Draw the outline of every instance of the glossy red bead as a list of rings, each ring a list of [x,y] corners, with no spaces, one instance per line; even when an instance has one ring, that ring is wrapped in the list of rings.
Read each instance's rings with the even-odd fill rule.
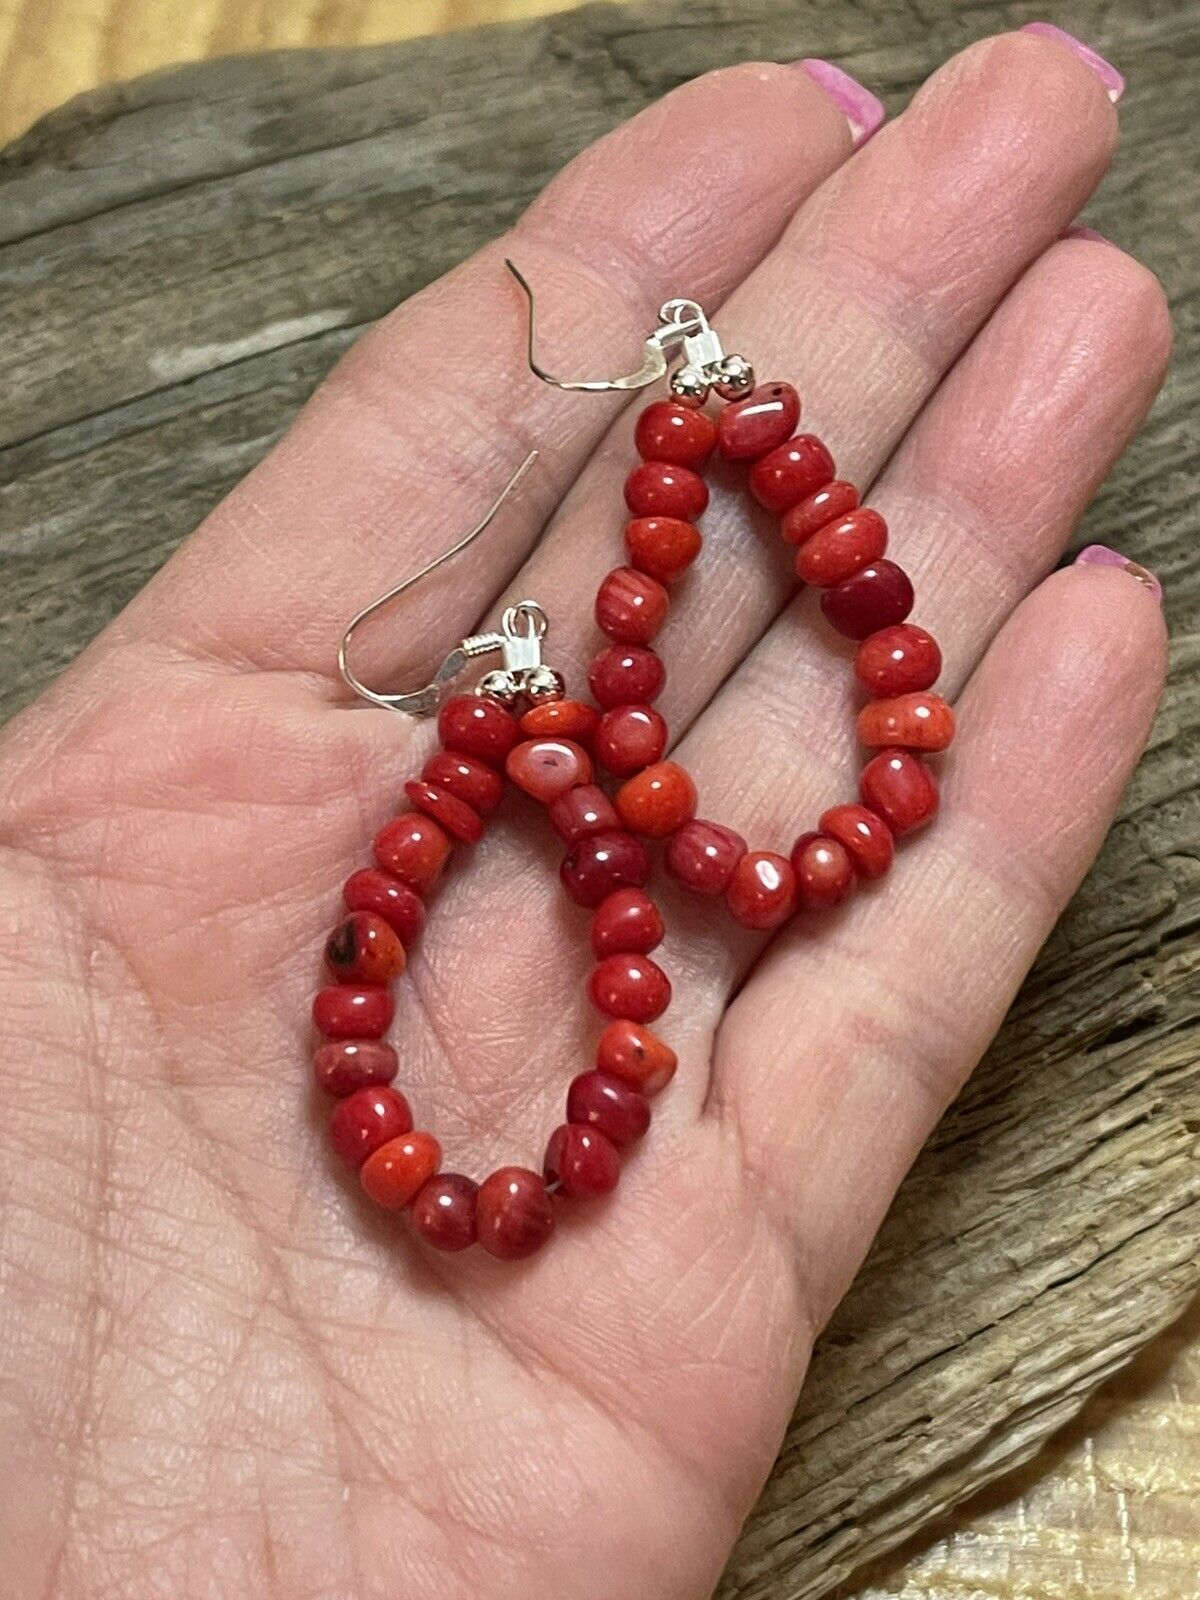
[[[918,829],[932,820],[938,810],[939,796],[936,779],[918,756],[906,750],[895,749],[882,752],[869,762],[861,775],[860,792],[863,803],[881,817],[895,836],[901,837]]]
[[[476,1199],[477,1241],[486,1252],[500,1259],[510,1260],[528,1257],[544,1245],[554,1229],[554,1212],[542,1177],[528,1169],[512,1166],[498,1169],[480,1184]]]
[[[544,1178],[549,1193],[561,1193],[571,1198],[596,1198],[616,1189],[620,1174],[620,1159],[616,1148],[606,1136],[595,1129],[567,1123],[557,1127],[550,1136],[544,1160]]]
[[[388,822],[376,835],[373,848],[377,864],[421,895],[427,894],[439,876],[451,851],[450,838],[436,821],[421,812],[413,811],[401,815]]]
[[[872,563],[844,582],[824,591],[821,597],[821,610],[831,625],[840,633],[852,639],[862,639],[878,630],[904,621],[913,606],[914,596],[911,581],[903,569],[885,558]]]
[[[642,887],[648,880],[651,869],[650,857],[640,841],[628,832],[616,830],[589,835],[580,839],[571,847],[560,868],[560,877],[570,898],[581,905],[594,910],[610,894],[621,887]]]
[[[844,804],[828,809],[818,820],[821,832],[837,839],[847,851],[859,876],[868,880],[878,879],[890,869],[894,856],[894,841],[891,831],[881,817],[864,805]]]
[[[633,516],[668,516],[691,522],[701,515],[707,506],[709,495],[705,481],[689,468],[662,462],[643,462],[630,473],[625,484],[625,502]]]
[[[365,1192],[379,1207],[390,1210],[401,1210],[411,1204],[423,1187],[437,1171],[442,1155],[440,1144],[432,1135],[421,1131],[414,1131],[392,1139],[375,1150],[364,1162],[360,1170],[360,1181]]]
[[[390,1141],[411,1132],[413,1124],[411,1110],[404,1096],[390,1087],[370,1087],[358,1090],[337,1102],[332,1111],[330,1122],[330,1137],[335,1151],[343,1161],[357,1169],[375,1151]]]
[[[626,780],[615,793],[614,803],[622,824],[632,832],[649,838],[667,838],[694,817],[697,800],[696,785],[685,769],[677,763],[669,760],[654,763]]]
[[[606,711],[598,724],[594,741],[595,757],[605,769],[616,776],[626,776],[658,761],[666,748],[668,729],[665,720],[656,710],[646,705],[625,705]]]
[[[569,739],[587,746],[591,741],[599,715],[594,708],[577,699],[564,698],[555,700],[544,700],[530,707],[520,718],[520,730],[526,737]]]
[[[925,691],[871,702],[862,709],[858,718],[858,735],[864,745],[880,747],[894,746],[931,753],[943,751],[954,741],[955,721],[953,710],[941,696]]]
[[[834,462],[824,444],[813,435],[801,434],[758,460],[751,469],[749,483],[752,494],[768,510],[781,514],[832,480],[834,475]]]
[[[348,909],[372,911],[384,918],[394,930],[407,950],[411,947],[424,926],[426,911],[424,903],[414,890],[397,878],[377,868],[363,868],[348,877],[343,890],[344,899]]]
[[[314,1076],[319,1087],[333,1096],[344,1097],[362,1089],[389,1084],[398,1071],[398,1058],[392,1047],[377,1039],[352,1039],[348,1040],[328,1040],[315,1051],[313,1062]]]
[[[372,911],[353,911],[329,935],[325,950],[326,965],[332,975],[340,982],[375,984],[386,984],[403,972],[406,961],[404,947],[389,923]]]
[[[632,1143],[644,1135],[650,1123],[650,1106],[646,1097],[623,1080],[605,1072],[594,1070],[576,1077],[570,1085],[567,1100],[567,1118],[570,1123],[597,1129],[617,1147]]]
[[[723,894],[729,886],[737,863],[747,852],[746,840],[724,825],[700,819],[695,819],[684,824],[671,838],[665,853],[665,865],[669,874],[688,889],[701,894],[712,896]]]
[[[504,780],[496,770],[477,758],[460,752],[438,750],[426,763],[420,775],[424,780],[460,800],[481,818],[493,813],[503,798]]]
[[[627,705],[647,705],[657,697],[665,683],[666,675],[664,664],[655,652],[644,647],[614,644],[607,647],[595,657],[588,671],[589,688],[599,705],[606,709]]]
[[[800,397],[792,385],[784,382],[771,382],[757,387],[745,399],[726,405],[717,420],[717,443],[721,454],[728,460],[757,460],[789,441],[799,420],[801,408]]]
[[[439,1172],[424,1183],[413,1200],[410,1215],[412,1227],[421,1240],[432,1247],[445,1252],[460,1252],[476,1241],[476,1199],[479,1186],[468,1177],[454,1173]]]
[[[936,681],[942,669],[942,654],[934,638],[925,630],[911,623],[900,623],[871,634],[860,643],[855,662],[855,671],[860,683],[875,697],[890,697],[929,689]]]
[[[625,532],[626,546],[632,566],[665,584],[680,576],[694,562],[702,547],[702,537],[691,523],[676,518],[656,517],[633,518],[627,525]]]
[[[476,843],[483,836],[484,828],[479,814],[463,801],[439,786],[421,779],[406,782],[404,792],[411,805],[434,820],[451,837],[463,843]]]
[[[858,490],[846,480],[834,480],[792,506],[783,517],[780,530],[784,542],[800,545],[827,524],[846,516],[859,506]]]
[[[646,1023],[654,1021],[668,1008],[671,997],[671,984],[665,973],[649,956],[632,953],[619,953],[602,958],[589,978],[589,995],[595,1007],[606,1016]]]
[[[447,699],[439,711],[438,727],[441,743],[447,750],[470,755],[493,766],[500,766],[519,736],[516,720],[506,707],[493,697],[459,693]]]
[[[795,875],[797,904],[802,910],[819,911],[834,907],[846,898],[854,886],[855,874],[851,857],[840,841],[832,836],[811,832],[798,837],[791,853],[791,864]]]
[[[704,468],[717,441],[717,427],[709,417],[699,410],[682,406],[673,401],[661,400],[647,405],[639,416],[635,430],[635,448],[644,461],[665,463],[698,471]]]
[[[796,551],[795,572],[803,582],[823,587],[842,583],[883,555],[887,545],[887,524],[872,508],[860,507],[841,518],[828,523],[810,536]]]
[[[390,989],[381,985],[339,984],[319,991],[313,1001],[313,1021],[319,1031],[330,1039],[378,1039],[388,1030],[394,1015],[394,1003]]]
[[[741,857],[734,869],[726,894],[726,903],[733,918],[746,927],[763,930],[777,927],[792,915],[796,906],[795,875],[790,862],[782,856],[771,852],[751,852]]]
[[[665,621],[669,607],[669,596],[663,585],[656,579],[631,567],[619,567],[611,571],[600,584],[595,603],[595,619],[602,631],[619,644],[645,646],[656,636]]]
[[[552,825],[561,838],[570,846],[587,835],[620,829],[620,823],[613,805],[605,792],[593,783],[570,789],[550,803],[547,812]]]
[[[645,1095],[657,1093],[669,1083],[675,1074],[677,1063],[675,1052],[645,1026],[628,1019],[614,1019],[607,1024],[601,1033],[597,1048],[597,1066],[601,1071],[616,1077]]]
[[[511,781],[537,801],[547,805],[576,786],[590,784],[593,774],[592,760],[583,747],[569,739],[543,739],[525,741],[515,746],[506,759],[506,772]]]
[[[592,919],[590,934],[593,951],[599,959],[623,952],[647,954],[656,948],[664,936],[665,928],[661,912],[643,889],[630,887],[616,890],[604,900],[596,910]]]

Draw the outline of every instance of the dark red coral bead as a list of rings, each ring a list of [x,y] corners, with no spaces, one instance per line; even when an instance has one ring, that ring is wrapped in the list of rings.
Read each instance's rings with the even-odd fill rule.
[[[605,792],[594,784],[584,784],[568,790],[550,803],[547,811],[552,825],[561,838],[569,845],[590,834],[616,830],[620,831],[620,823],[614,807]]]
[[[934,638],[924,629],[910,623],[900,623],[871,634],[860,643],[855,660],[855,671],[859,681],[872,695],[883,698],[926,690],[935,683],[942,669],[942,654]]]
[[[450,838],[437,822],[421,812],[414,811],[401,814],[383,826],[375,837],[373,848],[378,865],[421,895],[427,894],[439,876],[451,851]]]
[[[717,429],[713,421],[701,411],[683,406],[673,401],[661,400],[650,403],[640,414],[635,429],[635,447],[643,460],[662,462],[699,471],[705,466],[716,443]]]
[[[881,817],[864,805],[844,804],[829,809],[818,819],[821,832],[838,839],[850,856],[859,876],[868,880],[878,879],[888,871],[894,858],[894,841],[891,831]]]
[[[618,953],[603,958],[592,973],[589,982],[589,994],[596,1007],[606,1016],[644,1023],[652,1022],[667,1009],[671,998],[671,984],[663,970],[647,955],[632,953]]]
[[[548,1142],[544,1162],[544,1177],[549,1193],[559,1192],[571,1198],[595,1198],[611,1192],[617,1185],[620,1174],[620,1157],[613,1143],[596,1129],[568,1124],[561,1125],[553,1131]]]
[[[460,800],[479,816],[485,817],[493,813],[503,799],[504,781],[498,772],[479,759],[460,752],[439,749],[426,763],[421,775],[424,780]]]
[[[782,519],[780,533],[785,542],[799,546],[828,523],[845,516],[859,506],[858,490],[846,480],[834,480],[790,508]]]
[[[743,856],[736,865],[726,893],[726,903],[734,919],[746,927],[763,930],[776,928],[794,913],[796,902],[795,874],[790,862],[774,852],[752,852]]]
[[[842,583],[825,590],[821,597],[821,610],[831,625],[844,636],[860,640],[881,629],[903,622],[913,607],[914,597],[911,581],[903,569],[886,558],[873,562]]]
[[[832,480],[834,475],[834,461],[824,444],[813,435],[800,434],[757,461],[751,469],[749,483],[752,494],[766,509],[781,514]]]
[[[334,1106],[330,1122],[331,1141],[337,1154],[350,1166],[357,1168],[375,1151],[391,1140],[409,1133],[413,1126],[411,1110],[405,1097],[389,1087],[372,1087],[359,1090],[341,1100]]]
[[[626,776],[658,761],[666,747],[668,730],[665,720],[656,710],[646,705],[623,705],[605,712],[597,727],[594,743],[596,759],[613,775]]]
[[[932,820],[938,810],[939,796],[936,779],[921,759],[906,749],[885,750],[869,762],[861,774],[860,791],[864,804],[881,816],[895,836],[900,837],[916,830]]]
[[[365,868],[357,871],[345,882],[343,893],[348,909],[374,912],[384,918],[394,930],[407,950],[419,935],[424,925],[426,910],[424,903],[414,890],[397,878],[378,868]]]
[[[390,924],[382,917],[372,911],[354,911],[333,930],[326,944],[325,959],[330,973],[341,982],[377,984],[386,984],[403,972],[406,960],[404,947]]]
[[[772,382],[756,387],[746,399],[726,405],[716,422],[718,447],[722,455],[728,460],[757,460],[787,442],[791,437],[799,420],[801,408],[800,396],[791,384],[783,382]]]
[[[478,1185],[468,1177],[459,1174],[443,1172],[429,1178],[418,1192],[411,1208],[410,1217],[415,1232],[426,1244],[445,1252],[460,1252],[474,1243],[477,1235],[476,1208]]]
[[[631,472],[625,483],[625,501],[634,516],[666,516],[692,522],[704,512],[710,495],[703,479],[689,468],[659,461],[645,461]]]
[[[605,709],[628,705],[646,705],[653,701],[662,690],[666,677],[665,667],[660,657],[652,650],[640,646],[614,644],[607,647],[595,657],[588,671],[589,687],[598,704]]]
[[[616,890],[603,901],[594,914],[591,926],[591,940],[594,953],[599,958],[621,953],[647,954],[656,948],[664,936],[665,928],[661,912],[643,889],[630,887]]]
[[[328,1040],[316,1050],[313,1062],[314,1076],[319,1086],[334,1097],[344,1097],[358,1090],[391,1083],[398,1069],[398,1058],[393,1048],[379,1039],[351,1039],[347,1040]]]
[[[473,756],[489,765],[500,767],[520,734],[515,717],[495,697],[467,694],[451,696],[441,707],[438,717],[438,727],[441,743],[448,750]]]
[[[595,1128],[618,1147],[630,1144],[644,1135],[650,1123],[650,1106],[646,1097],[623,1080],[605,1072],[594,1070],[577,1076],[570,1085],[567,1101],[567,1118],[570,1123]]]
[[[595,617],[600,629],[619,644],[645,646],[656,636],[665,621],[669,607],[669,597],[666,589],[658,580],[632,567],[615,568],[603,580],[596,596]]]
[[[811,831],[798,838],[791,853],[791,864],[795,874],[797,902],[801,909],[812,911],[829,909],[840,903],[852,890],[856,878],[850,854],[838,839]]]
[[[512,1166],[497,1169],[480,1185],[476,1198],[477,1241],[486,1252],[500,1259],[510,1260],[528,1257],[544,1245],[554,1229],[554,1212],[542,1177],[528,1169]]]
[[[578,904],[594,910],[611,893],[622,887],[641,887],[647,882],[651,869],[651,859],[640,841],[626,831],[615,830],[589,835],[578,840],[565,857],[560,869],[560,876],[569,896]]]
[[[826,588],[844,582],[871,562],[881,558],[887,546],[887,526],[883,518],[869,507],[861,507],[819,529],[798,548],[795,559],[795,574],[806,583]]]
[[[329,1039],[378,1039],[388,1030],[394,1014],[394,1003],[390,990],[382,985],[339,984],[319,990],[313,1001],[313,1020],[317,1029]]]
[[[738,862],[747,852],[747,842],[734,831],[720,824],[697,818],[684,824],[672,837],[666,849],[665,863],[668,873],[687,888],[695,892],[711,896],[723,894],[728,887]]]
[[[404,787],[405,795],[411,804],[438,823],[446,833],[463,843],[476,843],[483,836],[484,828],[480,816],[466,803],[445,789],[424,780],[409,780]]]

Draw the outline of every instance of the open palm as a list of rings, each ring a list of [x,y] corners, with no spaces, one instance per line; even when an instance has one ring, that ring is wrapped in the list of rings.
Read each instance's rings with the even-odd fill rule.
[[[695,1600],[707,1593],[772,1461],[818,1327],[847,1284],[922,1138],[986,1045],[1043,937],[1096,850],[1148,730],[1162,677],[1163,629],[1153,587],[1128,570],[1079,565],[1046,580],[1089,496],[1144,414],[1164,368],[1169,334],[1157,284],[1114,246],[1061,235],[1102,176],[1117,119],[1099,78],[1059,43],[1015,34],[969,49],[853,159],[847,121],[807,74],[792,67],[744,66],[691,83],[578,159],[505,240],[407,304],[352,351],[278,448],[66,676],[8,730],[0,757],[5,808],[0,951],[4,1116],[0,1121],[0,1541],[12,1600],[230,1596]],[[919,591],[917,619],[941,638],[963,730],[946,774],[943,817],[881,884],[820,925],[798,921],[769,945],[698,903],[663,895],[675,1000],[664,1026],[681,1066],[613,1201],[566,1209],[553,1245],[528,1264],[430,1255],[334,1166],[307,1073],[309,1000],[340,884],[432,746],[432,729],[379,709],[351,709],[331,667],[343,618],[470,526],[533,444],[540,463],[485,539],[404,601],[366,649],[374,671],[413,683],[502,596],[535,596],[551,615],[550,659],[578,686],[596,642],[589,597],[617,556],[630,424],[610,401],[543,390],[523,367],[523,307],[500,263],[509,252],[538,284],[559,369],[613,371],[640,345],[661,299],[695,295],[763,376],[792,379],[845,474],[869,483]],[[545,816],[513,795],[475,853],[455,860],[412,957],[393,1028],[405,1091],[457,1170],[537,1163],[567,1082],[591,1058],[586,918],[562,900]],[[854,782],[853,699],[839,651],[729,476],[705,519],[706,546],[661,638],[670,676],[663,703],[708,814],[780,850]]]

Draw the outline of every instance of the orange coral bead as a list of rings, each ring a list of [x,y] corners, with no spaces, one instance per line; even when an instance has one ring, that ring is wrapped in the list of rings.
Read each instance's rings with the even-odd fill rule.
[[[672,761],[659,761],[629,779],[617,790],[614,801],[620,819],[630,831],[651,838],[666,838],[694,816],[697,802],[696,785],[684,768]]]
[[[520,731],[527,736],[537,738],[567,739],[585,744],[589,743],[600,715],[594,708],[579,700],[564,698],[545,701],[533,705],[520,717]]]
[[[897,747],[928,752],[944,751],[953,742],[956,721],[952,709],[942,697],[928,692],[918,692],[872,702],[863,708],[858,717],[858,731],[861,742],[872,747]]]
[[[364,1190],[375,1203],[386,1209],[399,1210],[410,1204],[427,1181],[436,1173],[441,1161],[441,1147],[435,1138],[427,1133],[416,1131],[392,1139],[378,1148],[367,1158],[360,1171],[360,1179]]]
[[[597,1067],[647,1095],[656,1093],[671,1081],[677,1066],[677,1055],[660,1038],[644,1025],[628,1019],[615,1019],[607,1024],[600,1036],[597,1048]]]

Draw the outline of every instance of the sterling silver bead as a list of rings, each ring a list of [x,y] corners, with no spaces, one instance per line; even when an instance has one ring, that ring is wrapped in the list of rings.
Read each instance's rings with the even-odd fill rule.
[[[482,695],[489,695],[509,705],[517,700],[521,692],[521,686],[515,674],[503,669],[497,669],[487,673],[479,683],[478,692]]]
[[[732,400],[744,397],[750,393],[754,386],[755,380],[752,366],[744,357],[734,354],[722,358],[715,368],[714,386],[718,394],[725,399]]]
[[[523,691],[530,699],[541,702],[563,698],[565,691],[565,681],[559,673],[544,663],[524,673]]]
[[[703,372],[698,368],[684,365],[671,375],[669,384],[673,399],[679,404],[692,409],[702,407],[709,395],[710,385]]]

